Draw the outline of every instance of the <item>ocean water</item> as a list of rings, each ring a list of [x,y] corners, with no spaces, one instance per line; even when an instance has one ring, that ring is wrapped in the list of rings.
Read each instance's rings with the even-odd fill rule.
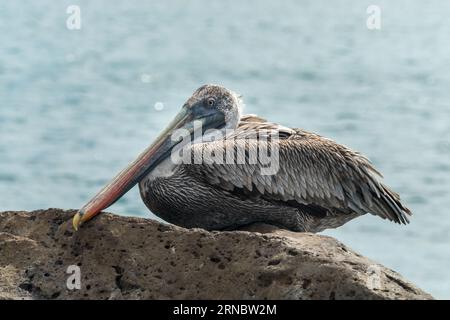
[[[367,215],[325,234],[332,235],[359,252],[395,270],[438,298],[450,298],[450,20],[450,1],[318,1],[246,1],[140,1],[136,0],[118,1],[14,1],[0,0],[0,210],[30,210],[50,207],[79,208],[102,186],[151,142],[195,89],[204,83],[219,83],[244,95],[247,113],[256,113],[276,122],[317,132],[365,153],[384,175],[386,183],[399,192],[414,214],[410,226],[401,226]],[[135,188],[108,210],[116,213],[154,218],[140,200],[139,191]],[[366,7],[375,3],[381,7],[381,30],[368,30]],[[68,30],[66,8],[75,3],[81,8],[81,30]]]

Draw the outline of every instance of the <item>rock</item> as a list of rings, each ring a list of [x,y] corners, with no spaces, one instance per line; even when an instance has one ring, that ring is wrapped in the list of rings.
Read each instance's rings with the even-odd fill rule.
[[[50,209],[31,212],[0,212],[0,299],[433,299],[430,295],[419,289],[396,273],[354,252],[331,237],[304,233],[294,233],[267,226],[252,226],[251,231],[209,232],[199,229],[186,229],[145,219],[103,214],[86,224],[77,232],[73,231],[70,220],[75,211],[69,210]],[[74,280],[80,270],[80,289],[69,290],[67,286],[68,279]]]

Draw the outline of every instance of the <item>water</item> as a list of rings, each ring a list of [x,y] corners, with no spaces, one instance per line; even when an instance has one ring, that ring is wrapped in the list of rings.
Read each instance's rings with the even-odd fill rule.
[[[385,175],[387,184],[399,192],[415,214],[410,225],[402,227],[371,216],[362,217],[337,230],[324,233],[334,236],[361,253],[399,272],[438,298],[450,298],[450,222],[448,216],[450,181],[450,41],[450,1],[377,1],[382,10],[382,29],[370,32],[366,27],[368,1],[283,1],[283,7],[272,1],[249,1],[238,5],[233,1],[150,1],[76,1],[81,9],[81,30],[67,30],[66,25],[66,8],[72,1],[0,1],[0,210],[30,210],[49,207],[78,208],[149,143],[176,112],[194,89],[205,83],[220,83],[244,95],[247,112],[259,114],[282,124],[318,132],[365,153]],[[135,188],[109,210],[117,213],[150,217]]]

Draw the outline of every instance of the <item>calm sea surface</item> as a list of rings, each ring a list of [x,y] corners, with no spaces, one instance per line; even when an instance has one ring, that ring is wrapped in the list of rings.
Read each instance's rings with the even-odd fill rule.
[[[73,1],[16,1],[0,0],[0,210],[30,210],[51,207],[78,208],[118,171],[146,147],[196,88],[205,83],[219,83],[243,94],[247,113],[256,113],[287,126],[300,127],[320,133],[366,154],[384,174],[387,183],[400,193],[414,213],[411,225],[402,227],[371,216],[362,217],[337,230],[326,232],[363,254],[397,271],[438,298],[450,298],[450,20],[450,1],[375,1],[381,8],[381,31],[367,30],[366,23],[368,1],[283,1],[282,7],[275,1],[175,1],[75,1],[81,8],[81,30],[67,30],[67,7]],[[111,208],[111,212],[154,218],[140,200],[139,191],[135,188]]]

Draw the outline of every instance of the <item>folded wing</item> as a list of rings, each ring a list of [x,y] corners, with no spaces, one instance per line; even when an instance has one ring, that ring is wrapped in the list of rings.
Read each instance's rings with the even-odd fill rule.
[[[260,197],[270,201],[281,201],[289,205],[309,206],[313,208],[323,208],[330,214],[344,214],[352,212],[360,214],[370,213],[395,222],[405,224],[409,222],[408,217],[412,212],[401,203],[399,195],[383,184],[381,175],[363,155],[324,137],[298,129],[291,129],[268,122],[256,116],[244,116],[236,131],[225,139],[191,145],[195,154],[223,154],[223,160],[207,164],[186,166],[186,170],[193,170],[195,174],[200,175],[211,185],[231,192],[244,193],[252,197]],[[270,156],[278,162],[276,173],[267,175],[267,161],[262,161],[259,155],[256,160],[252,153],[260,148],[278,153],[278,157]],[[245,163],[226,163],[225,153],[232,149],[235,155],[239,154],[247,159]],[[261,139],[267,131],[276,132],[279,139]]]

